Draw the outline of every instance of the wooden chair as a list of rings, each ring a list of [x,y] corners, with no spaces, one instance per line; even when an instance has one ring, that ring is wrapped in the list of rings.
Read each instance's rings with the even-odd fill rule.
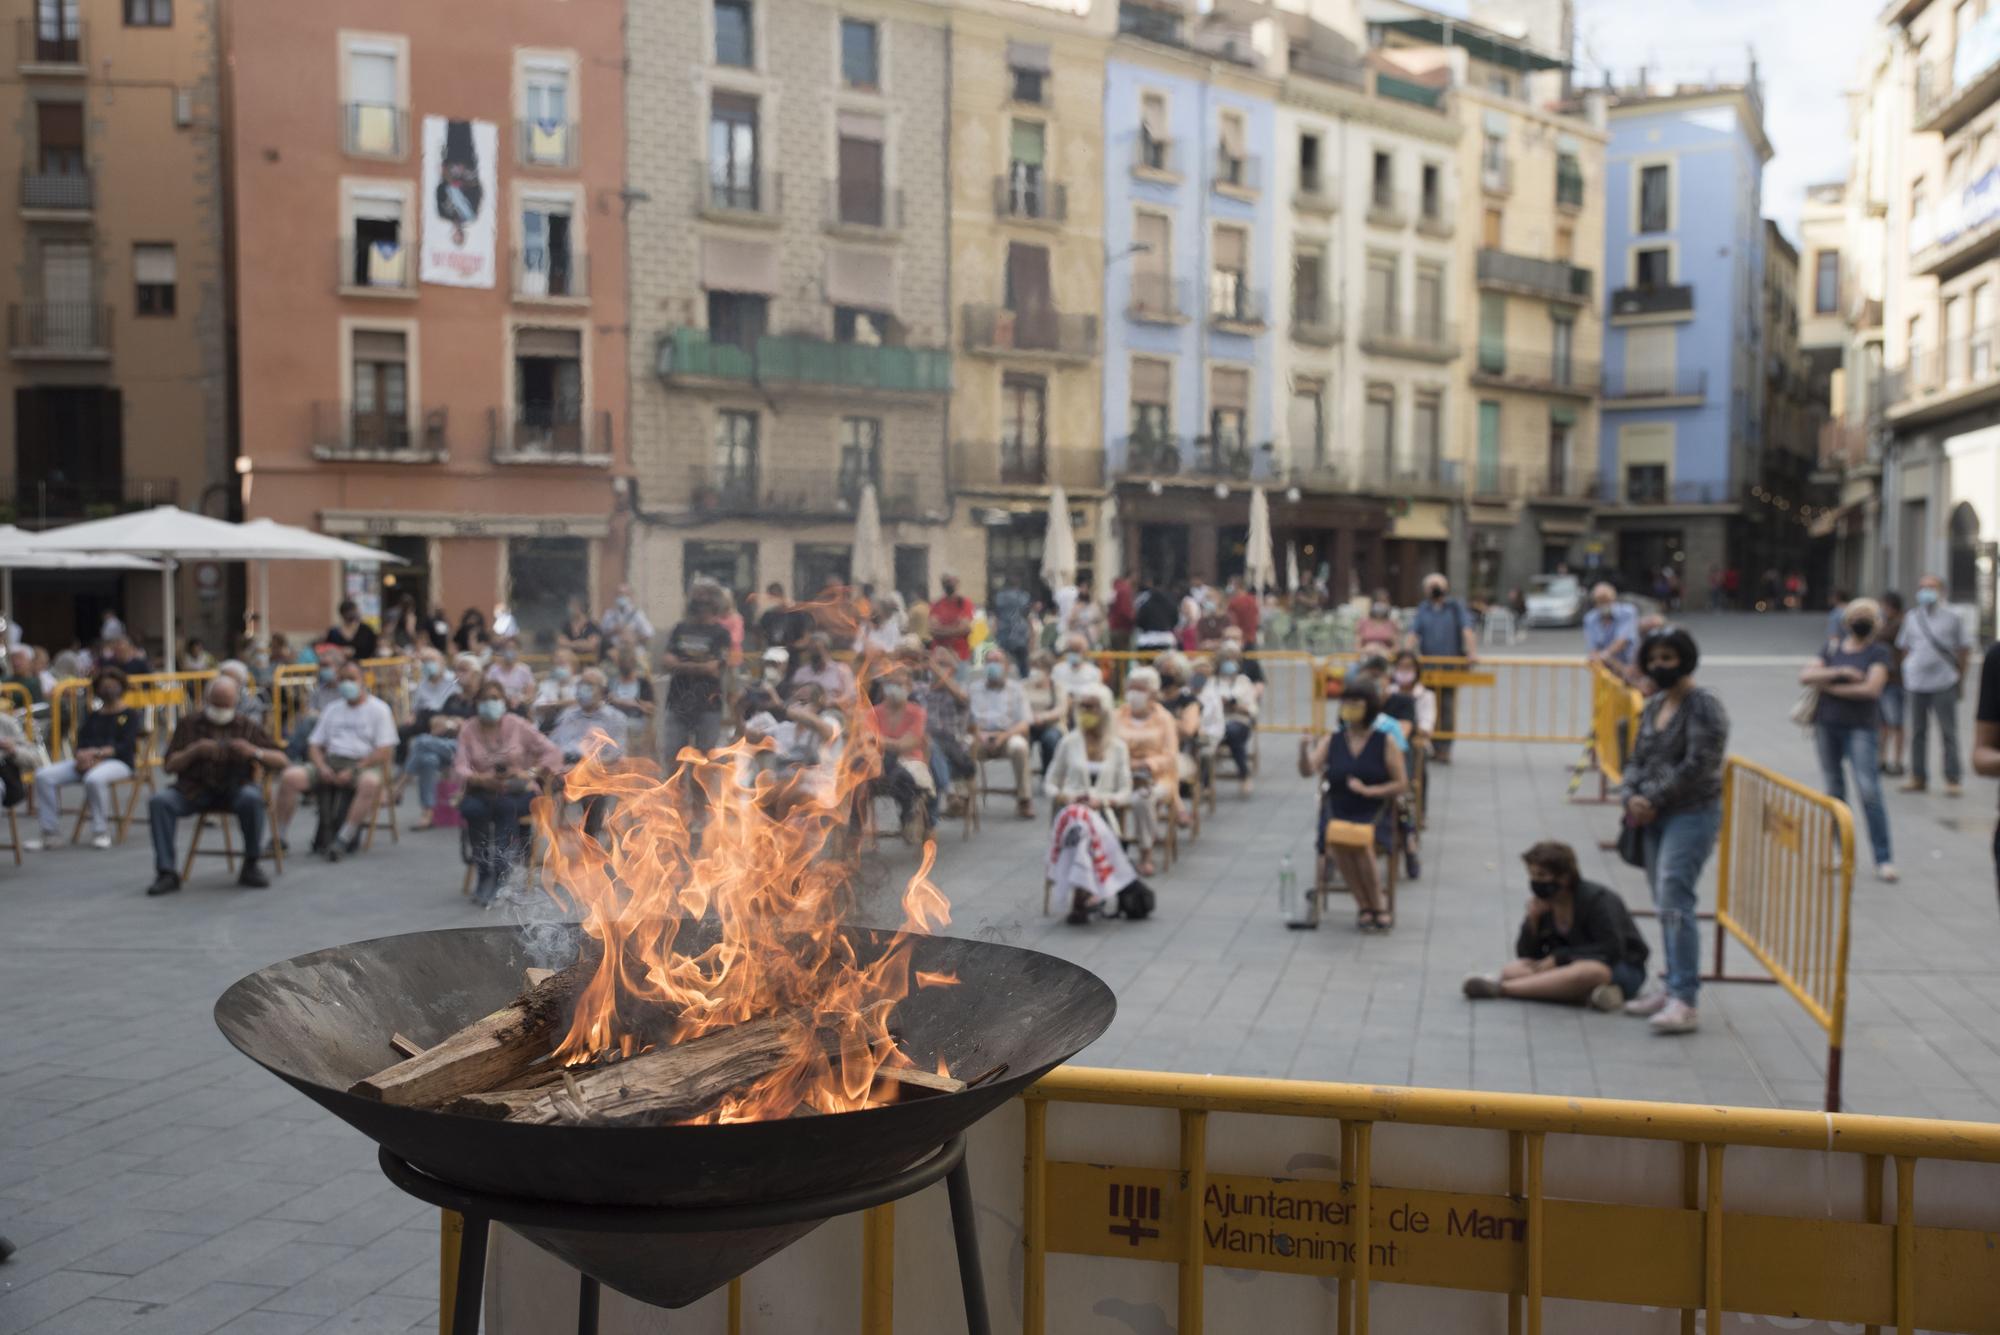
[[[148,800],[157,790],[157,758],[150,754],[152,745],[149,735],[142,735],[131,775],[108,784],[107,800],[115,828],[112,838],[114,846],[122,846],[143,792]],[[73,828],[71,844],[82,844],[88,817],[88,798],[80,802]],[[118,795],[121,789],[125,794],[121,801]]]
[[[234,844],[236,821],[233,812],[212,809],[197,811],[194,831],[181,873],[184,882],[190,879],[197,856],[223,856],[228,874],[235,875],[237,871],[237,855]],[[267,771],[259,780],[267,815],[273,808],[274,776]],[[220,828],[222,843],[221,850],[201,848],[203,836],[212,824]],[[279,874],[283,873],[284,852],[282,844],[273,838],[270,843],[272,865]]]
[[[12,852],[14,865],[18,866],[22,865],[21,838],[18,825],[19,803],[15,806],[6,808],[8,843],[2,851]]]
[[[374,812],[363,836],[362,848],[366,851],[372,851],[373,840],[377,829],[387,828],[393,847],[400,843],[397,805],[394,799],[394,775],[391,761],[385,761],[380,767],[382,785]]]
[[[1372,839],[1376,855],[1384,858],[1383,892],[1391,916],[1396,912],[1397,870],[1402,849],[1399,799],[1386,802],[1374,825]],[[1337,890],[1349,888],[1340,884],[1332,854],[1320,851],[1316,858],[1316,875],[1312,895],[1310,923],[1317,927],[1327,897]],[[1331,844],[1333,821],[1328,823],[1327,842]],[[1319,799],[1323,809],[1325,785],[1322,780]]]

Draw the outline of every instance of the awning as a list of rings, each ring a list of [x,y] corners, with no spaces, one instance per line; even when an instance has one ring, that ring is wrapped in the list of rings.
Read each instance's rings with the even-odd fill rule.
[[[892,311],[896,308],[893,252],[836,246],[828,249],[826,291],[830,304],[871,310]]]
[[[1048,44],[1030,43],[1009,40],[1007,44],[1007,57],[1009,68],[1033,73],[1048,74],[1051,69],[1051,49]]]
[[[706,290],[739,292],[775,296],[779,293],[779,253],[776,244],[716,236],[705,237],[702,246],[702,285]]]
[[[1566,536],[1579,536],[1589,531],[1587,523],[1583,519],[1565,518],[1543,518],[1538,521],[1539,530],[1545,535]]]
[[[1516,521],[1516,517],[1512,510],[1504,506],[1489,506],[1473,505],[1468,507],[1467,515],[1469,524],[1478,527],[1512,528]]]
[[[1396,517],[1388,533],[1389,539],[1448,542],[1450,537],[1449,512],[1445,504],[1437,502],[1413,502],[1406,513]]]
[[[880,142],[885,138],[884,119],[879,115],[842,109],[837,114],[837,132],[840,137]]]

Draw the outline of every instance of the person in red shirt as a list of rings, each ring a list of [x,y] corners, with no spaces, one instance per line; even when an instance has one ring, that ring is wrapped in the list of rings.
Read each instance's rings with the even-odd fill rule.
[[[880,701],[871,710],[882,751],[881,774],[876,781],[880,790],[897,802],[905,840],[918,841],[936,824],[937,789],[927,760],[930,747],[927,710],[913,700],[910,673],[901,667],[881,678]]]
[[[1246,587],[1245,581],[1240,575],[1230,580],[1226,610],[1229,621],[1242,631],[1246,647],[1255,648],[1260,620],[1260,608],[1256,595]]]
[[[940,580],[944,595],[932,602],[930,609],[931,644],[942,644],[951,649],[961,662],[969,662],[971,657],[970,635],[973,625],[975,608],[971,600],[961,595],[959,581],[955,575],[947,573]]]
[[[1113,580],[1113,596],[1107,610],[1107,623],[1111,648],[1118,652],[1130,651],[1132,635],[1135,627],[1135,594],[1132,579],[1121,575]]]

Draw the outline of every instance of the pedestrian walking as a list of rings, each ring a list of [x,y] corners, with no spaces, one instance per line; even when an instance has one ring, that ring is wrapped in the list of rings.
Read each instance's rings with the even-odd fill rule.
[[[1625,767],[1625,820],[1640,831],[1644,867],[1660,923],[1666,976],[1665,990],[1635,998],[1624,1006],[1627,1014],[1648,1017],[1654,1033],[1683,1034],[1697,1029],[1700,976],[1697,888],[1701,870],[1716,844],[1720,832],[1722,771],[1730,724],[1726,710],[1716,695],[1694,683],[1700,653],[1692,636],[1682,629],[1662,629],[1642,640],[1639,663],[1656,690],[1643,709],[1632,753]]]
[[[1896,881],[1886,809],[1882,796],[1878,763],[1879,699],[1888,682],[1892,653],[1877,637],[1881,610],[1873,598],[1855,598],[1846,602],[1844,635],[1827,643],[1816,661],[1800,671],[1799,682],[1820,692],[1814,716],[1815,739],[1826,792],[1837,801],[1847,800],[1842,763],[1852,769],[1866,824],[1879,880]]]
[[[1903,687],[1909,711],[1909,776],[1900,791],[1921,792],[1928,787],[1928,723],[1935,717],[1939,731],[1945,796],[1960,796],[1962,776],[1957,731],[1957,706],[1971,650],[1963,625],[1942,599],[1943,583],[1935,574],[1920,578],[1915,597],[1916,605],[1905,617],[1896,644],[1903,652]]]

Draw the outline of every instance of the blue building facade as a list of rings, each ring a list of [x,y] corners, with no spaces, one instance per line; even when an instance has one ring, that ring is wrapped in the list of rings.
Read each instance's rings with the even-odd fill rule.
[[[1250,487],[1274,477],[1275,403],[1272,342],[1279,317],[1271,305],[1277,263],[1273,163],[1275,91],[1232,62],[1125,35],[1105,68],[1105,255],[1103,403],[1107,482],[1119,496],[1127,561],[1168,582],[1196,573],[1218,579],[1241,567],[1241,531],[1247,523]]]
[[[1605,558],[1631,585],[1649,592],[1667,568],[1691,591],[1744,559],[1746,497],[1759,475],[1762,453],[1763,250],[1762,169],[1771,154],[1756,86],[1752,85],[1677,91],[1673,96],[1623,95],[1611,110],[1606,158],[1605,286],[1608,302],[1600,443],[1601,527],[1617,544]]]

